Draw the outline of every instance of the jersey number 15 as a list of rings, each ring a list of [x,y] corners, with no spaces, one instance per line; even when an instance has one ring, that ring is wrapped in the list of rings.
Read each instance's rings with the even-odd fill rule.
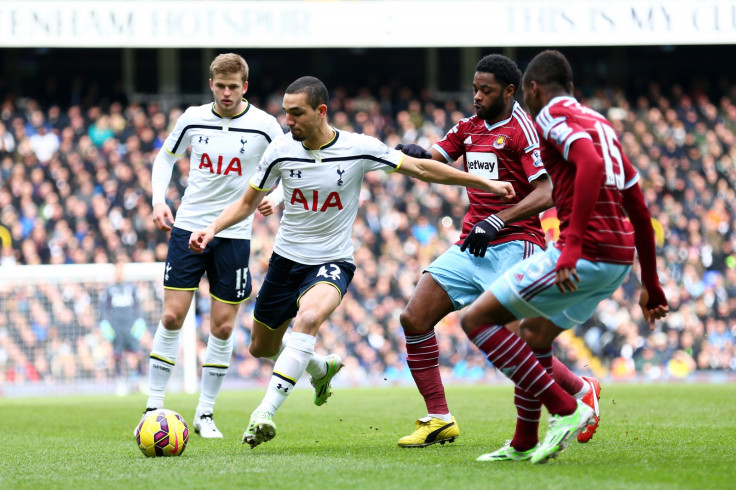
[[[618,190],[623,190],[625,182],[623,163],[622,157],[617,145],[617,137],[614,130],[609,126],[596,122],[595,127],[598,132],[602,155],[604,160],[606,180],[605,184],[608,186],[614,185]]]

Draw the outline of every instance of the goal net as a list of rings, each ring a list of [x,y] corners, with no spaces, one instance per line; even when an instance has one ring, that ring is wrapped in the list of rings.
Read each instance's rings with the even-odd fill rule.
[[[146,392],[148,360],[153,335],[160,319],[163,296],[163,263],[129,263],[124,265],[123,280],[134,284],[140,302],[139,315],[145,323],[145,329],[139,328],[135,335],[138,339],[136,352],[123,354],[116,369],[113,345],[101,327],[101,304],[106,288],[113,283],[115,266],[111,264],[0,266],[0,388],[0,396],[26,396],[30,395],[124,393],[137,390]],[[198,389],[194,312],[191,307],[182,330],[177,366],[166,390],[194,392]]]

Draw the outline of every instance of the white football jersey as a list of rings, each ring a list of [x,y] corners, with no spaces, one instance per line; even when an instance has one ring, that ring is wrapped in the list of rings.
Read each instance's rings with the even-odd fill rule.
[[[227,206],[242,196],[265,150],[271,142],[284,133],[274,117],[246,102],[244,111],[230,118],[220,116],[215,110],[214,103],[188,108],[177,121],[174,129],[167,138],[160,153],[168,152],[168,158],[157,158],[154,164],[154,203],[163,202],[163,189],[159,188],[164,180],[167,187],[171,176],[171,167],[168,172],[168,178],[158,177],[156,166],[175,161],[185,154],[187,147],[191,144],[190,167],[188,184],[175,218],[175,226],[188,231],[193,231],[204,228],[214,221]],[[218,233],[217,237],[250,239],[251,235],[252,216]]]
[[[357,214],[363,177],[368,171],[379,170],[389,173],[399,168],[404,155],[370,136],[335,130],[335,139],[314,152],[287,134],[276,139],[266,150],[255,174],[251,180],[251,185],[257,190],[266,191],[274,187],[280,178],[283,190],[285,207],[274,245],[274,251],[280,255],[301,264],[314,265],[334,261],[353,262],[352,228]]]

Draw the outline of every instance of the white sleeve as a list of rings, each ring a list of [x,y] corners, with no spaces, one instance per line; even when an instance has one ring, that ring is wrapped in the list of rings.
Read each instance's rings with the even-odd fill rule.
[[[269,196],[273,200],[274,206],[280,206],[284,201],[284,193],[282,184],[280,179],[277,187],[273,189]]]
[[[154,206],[160,203],[164,203],[165,199],[166,191],[171,180],[173,169],[178,157],[168,152],[165,148],[161,148],[156,157],[153,164],[151,180],[152,180],[152,205]]]
[[[182,138],[182,134],[187,125],[192,108],[188,108],[177,120],[174,128],[165,140],[154,161],[152,171],[152,206],[165,202],[166,191],[171,180],[174,165],[180,157],[184,155],[189,144],[188,140]]]

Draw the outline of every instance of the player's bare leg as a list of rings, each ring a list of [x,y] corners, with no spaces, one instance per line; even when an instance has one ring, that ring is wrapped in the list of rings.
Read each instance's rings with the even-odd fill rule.
[[[422,447],[436,443],[452,442],[459,434],[459,429],[449,410],[439,368],[439,348],[433,327],[444,317],[455,310],[454,305],[443,288],[439,285],[429,273],[424,273],[420,279],[409,302],[401,314],[400,321],[405,333],[407,352],[407,363],[419,391],[424,398],[428,415],[417,420],[415,431],[411,434],[400,439],[397,444],[402,447]]]

